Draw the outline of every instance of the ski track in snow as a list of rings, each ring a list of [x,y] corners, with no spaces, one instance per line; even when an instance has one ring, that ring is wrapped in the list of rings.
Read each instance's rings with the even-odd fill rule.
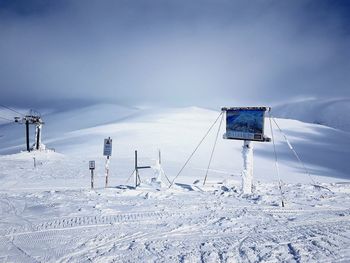
[[[265,205],[248,205],[253,200],[222,192],[161,192],[161,195],[148,189],[140,189],[134,197],[128,197],[128,191],[120,191],[111,202],[116,204],[121,203],[126,206],[138,200],[141,209],[142,200],[151,202],[149,211],[138,211],[106,215],[100,212],[95,215],[65,216],[48,220],[41,219],[39,212],[38,218],[25,220],[26,224],[20,226],[7,222],[6,227],[1,228],[0,248],[1,262],[107,262],[111,261],[120,262],[152,261],[158,262],[239,262],[293,261],[297,262],[349,260],[350,234],[350,209],[326,207],[304,209],[300,208],[284,208]],[[23,218],[27,208],[17,210],[13,208],[13,199],[18,200],[21,195],[11,193],[7,193],[6,201],[2,201],[2,209],[6,208],[11,210],[17,218]],[[90,191],[73,191],[77,196],[84,197],[91,195]],[[51,197],[58,197],[64,193],[50,192]],[[149,193],[154,194],[154,199],[144,199]],[[34,193],[21,196],[26,199]],[[69,198],[60,201],[70,203]],[[102,190],[99,198],[104,198]],[[155,203],[162,209],[156,209]],[[44,203],[51,199],[45,198]]]

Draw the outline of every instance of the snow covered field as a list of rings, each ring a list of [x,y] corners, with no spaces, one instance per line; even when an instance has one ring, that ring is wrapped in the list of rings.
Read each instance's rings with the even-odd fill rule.
[[[240,173],[242,168],[241,141],[221,140],[225,125],[222,125],[207,184],[203,187],[203,181],[218,126],[214,128],[194,157],[177,179],[173,187],[169,189],[164,179],[164,188],[153,181],[155,169],[141,170],[142,185],[133,190],[134,178],[129,178],[133,170],[134,149],[139,151],[140,164],[155,166],[159,148],[162,152],[162,166],[168,177],[172,180],[219,113],[200,108],[164,109],[146,109],[142,110],[111,105],[98,105],[68,112],[51,112],[44,116],[43,142],[50,148],[55,148],[57,152],[15,153],[24,148],[23,126],[2,125],[0,168],[0,262],[265,262],[350,262],[350,172],[349,157],[350,133],[325,126],[284,119],[277,120],[311,173],[310,179],[288,148],[281,134],[274,128],[281,173],[283,197],[286,206],[281,208],[281,199],[275,167],[272,143],[254,143],[254,195],[240,195]],[[110,165],[110,188],[104,189],[104,158],[102,154],[103,139],[109,136],[113,139],[113,154]],[[89,160],[96,160],[95,189],[90,189]],[[315,187],[310,184],[314,181],[328,189]],[[267,120],[266,133],[270,136]]]

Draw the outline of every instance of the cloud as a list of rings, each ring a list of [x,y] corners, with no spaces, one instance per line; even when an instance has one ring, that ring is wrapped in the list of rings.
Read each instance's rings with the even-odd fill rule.
[[[349,81],[350,63],[348,20],[341,2],[333,1],[198,1],[158,1],[61,1],[57,4],[37,0],[24,3],[13,1],[0,1],[0,58],[0,72],[1,102],[23,106],[31,104],[42,105],[50,101],[82,100],[93,101],[107,101],[128,104],[155,104],[216,106],[249,103],[273,103],[305,97],[350,97]]]

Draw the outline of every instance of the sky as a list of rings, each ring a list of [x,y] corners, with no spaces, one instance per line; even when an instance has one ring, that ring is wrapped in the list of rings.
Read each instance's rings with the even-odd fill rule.
[[[194,105],[208,107],[255,105],[266,105],[312,98],[350,98],[350,1],[266,0],[247,1],[223,0],[70,0],[45,1],[41,0],[0,0],[0,103],[10,106],[23,107],[60,107],[75,104],[106,102],[135,106],[139,105],[184,106]]]

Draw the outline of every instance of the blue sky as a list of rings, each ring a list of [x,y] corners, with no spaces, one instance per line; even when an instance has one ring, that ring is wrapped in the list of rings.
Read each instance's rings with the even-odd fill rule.
[[[0,86],[2,94],[0,102],[9,105],[27,107],[54,106],[80,102],[112,102],[130,105],[164,105],[179,106],[192,105],[218,107],[223,105],[270,104],[310,98],[337,98],[350,97],[350,25],[350,1],[298,1],[261,1],[198,0],[190,1],[181,0],[89,1],[48,1],[38,0],[8,1],[0,0]]]

